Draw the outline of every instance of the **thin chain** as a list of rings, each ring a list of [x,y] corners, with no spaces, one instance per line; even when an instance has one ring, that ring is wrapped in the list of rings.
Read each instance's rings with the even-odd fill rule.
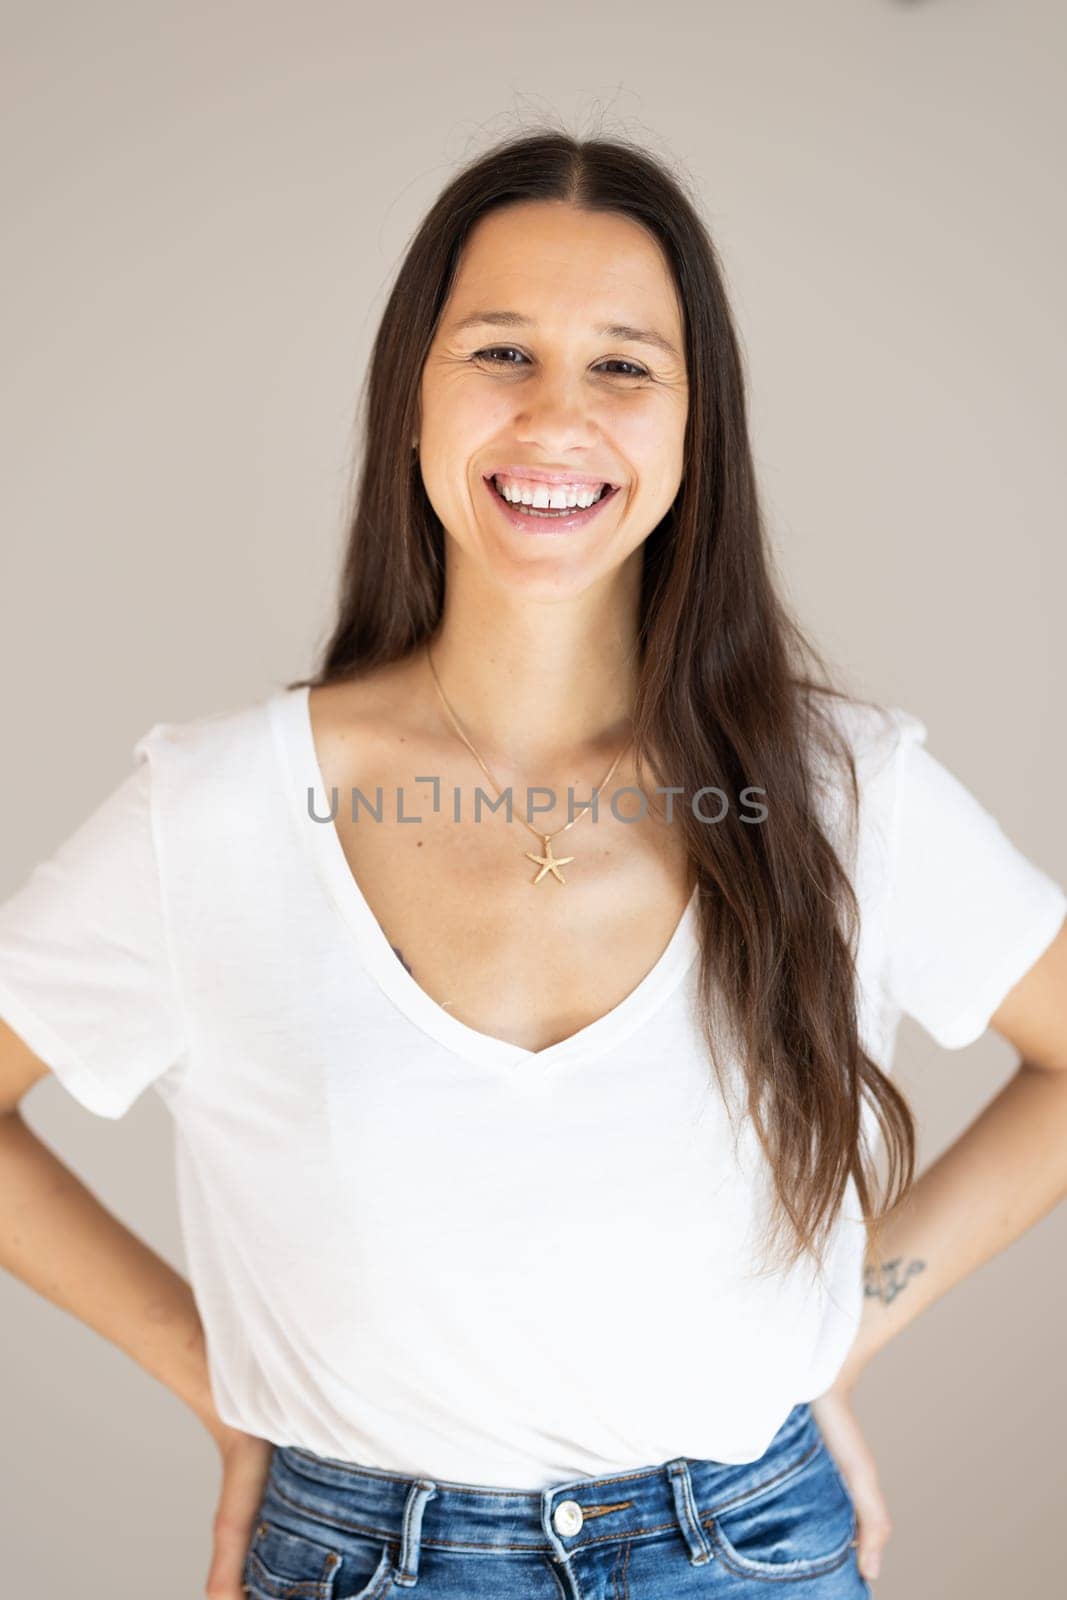
[[[461,727],[449,704],[439,680],[427,642],[425,652],[438,693],[454,729],[475,758],[492,785],[499,800],[501,792],[492,774]],[[579,807],[579,814],[549,835],[535,828],[520,815],[519,820],[538,838],[546,842],[575,825],[592,805],[592,800]],[[597,787],[601,789],[607,784],[622,757],[633,742],[632,736],[619,752],[605,776]]]

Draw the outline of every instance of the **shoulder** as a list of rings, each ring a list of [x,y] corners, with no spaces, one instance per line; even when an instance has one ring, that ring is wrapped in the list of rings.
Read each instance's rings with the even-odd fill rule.
[[[272,772],[275,760],[272,726],[278,703],[291,691],[272,687],[253,700],[235,704],[181,720],[156,722],[134,743],[134,761],[149,770],[154,805],[162,815],[177,810],[186,815],[211,812],[216,815],[239,800],[246,806],[258,783]]]
[[[189,757],[209,753],[221,754],[258,736],[268,711],[271,700],[287,691],[277,689],[266,692],[255,700],[200,714],[181,721],[162,721],[155,723],[140,737],[135,748],[145,747],[154,752],[158,749]]]
[[[815,733],[813,761],[816,772],[835,788],[844,778],[843,762],[848,758],[854,764],[858,784],[863,788],[894,776],[900,761],[909,746],[925,743],[928,728],[919,716],[904,707],[837,694],[821,694],[812,700]]]
[[[924,743],[928,731],[922,719],[905,707],[839,694],[821,693],[813,698],[811,766],[817,815],[836,845],[851,856],[858,843],[853,829],[858,827],[860,848],[890,831],[909,748]]]
[[[407,727],[406,710],[411,699],[409,681],[399,664],[362,673],[358,678],[309,687],[304,680],[295,687],[273,685],[251,700],[236,702],[186,719],[156,722],[135,742],[135,759],[150,766],[153,803],[161,819],[174,818],[175,827],[217,837],[231,837],[236,827],[271,826],[283,812],[278,799],[287,795],[294,754],[299,771],[315,770],[308,757],[315,745],[327,770],[343,772],[354,747],[367,757]]]

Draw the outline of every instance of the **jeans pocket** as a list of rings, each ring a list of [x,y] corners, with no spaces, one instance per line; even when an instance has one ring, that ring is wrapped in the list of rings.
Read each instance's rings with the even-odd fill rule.
[[[716,1556],[725,1568],[747,1577],[776,1581],[814,1577],[831,1572],[846,1563],[857,1538],[857,1519],[854,1503],[830,1453],[821,1439],[799,1467],[733,1504],[725,1503],[700,1517]]]
[[[395,1573],[391,1544],[383,1539],[318,1528],[314,1536],[267,1518],[259,1521],[246,1556],[242,1586],[252,1600],[380,1600],[393,1585]]]

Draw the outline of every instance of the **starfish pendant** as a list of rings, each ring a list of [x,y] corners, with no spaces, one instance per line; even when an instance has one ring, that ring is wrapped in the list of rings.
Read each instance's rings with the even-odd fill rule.
[[[532,881],[535,885],[550,871],[562,885],[567,882],[559,870],[560,866],[573,861],[575,857],[553,858],[550,836],[543,836],[545,855],[539,855],[529,852],[525,852],[527,858],[539,864],[541,869]]]

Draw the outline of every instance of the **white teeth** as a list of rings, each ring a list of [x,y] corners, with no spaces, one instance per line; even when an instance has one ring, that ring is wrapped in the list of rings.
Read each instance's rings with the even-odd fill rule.
[[[501,496],[510,503],[540,509],[587,508],[600,499],[604,491],[604,486],[594,489],[587,486],[569,485],[534,485],[528,482],[524,484],[498,478],[493,480]]]

